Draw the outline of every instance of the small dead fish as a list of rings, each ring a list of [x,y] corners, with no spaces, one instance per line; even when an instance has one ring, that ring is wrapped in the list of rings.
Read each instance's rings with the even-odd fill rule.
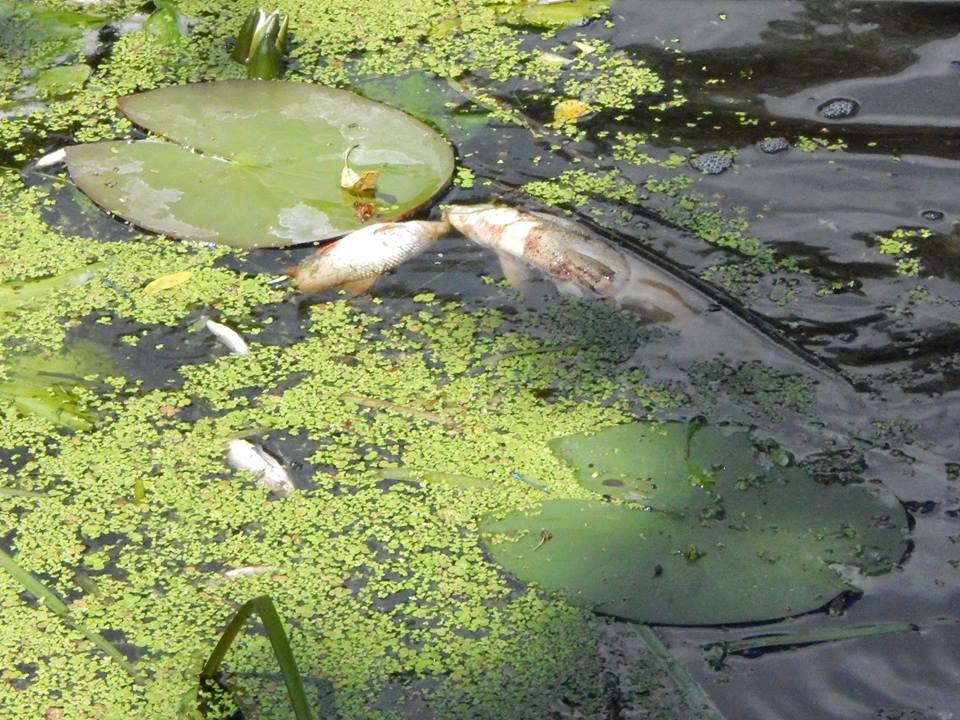
[[[34,165],[34,169],[40,169],[60,164],[65,161],[65,149],[61,149],[48,153],[37,160]]]
[[[226,325],[214,321],[206,318],[204,325],[220,342],[232,352],[239,355],[249,355],[249,348],[245,340],[234,330]]]
[[[616,269],[608,266],[599,259],[582,252],[583,235],[576,236],[565,226],[548,224],[542,217],[512,208],[489,205],[455,206],[446,209],[444,216],[456,229],[475,242],[522,259],[541,268],[553,277],[563,280],[574,280],[599,291],[603,284],[612,282]]]
[[[815,372],[818,395],[825,404],[838,405],[845,414],[861,403],[847,381],[803,348],[721,305],[704,292],[626,248],[621,247],[567,219],[546,214],[487,204],[447,206],[443,218],[469,239],[494,250],[503,257],[512,257],[547,273],[561,292],[581,297],[585,292],[609,298],[620,308],[646,321],[669,323],[678,341],[668,340],[671,357],[675,362],[713,357],[729,361],[761,362],[768,366],[796,374],[799,359]],[[639,347],[628,363],[640,363],[650,348]],[[509,278],[520,275],[515,268],[504,267],[504,275]]]
[[[445,221],[406,221],[374,224],[353,232],[334,242],[320,248],[304,262],[288,271],[301,292],[314,292],[335,287],[340,287],[361,292],[369,288],[379,275],[398,266],[421,252],[450,230],[450,225]]]
[[[228,443],[227,463],[235,469],[248,471],[254,474],[260,484],[272,491],[284,494],[294,489],[294,485],[282,465],[264,450],[243,439],[232,439]]]
[[[461,206],[449,206],[443,215],[451,225],[474,242],[491,248],[503,255],[512,256],[541,269],[557,282],[561,290],[576,295],[585,289],[604,297],[610,297],[621,307],[634,310],[650,320],[669,320],[702,312],[710,305],[704,298],[658,268],[583,229],[575,222],[543,213],[527,212],[512,208],[484,204]]]
[[[230,579],[253,576],[273,571],[277,568],[272,565],[254,565],[236,568],[228,570],[223,573],[223,577]]]

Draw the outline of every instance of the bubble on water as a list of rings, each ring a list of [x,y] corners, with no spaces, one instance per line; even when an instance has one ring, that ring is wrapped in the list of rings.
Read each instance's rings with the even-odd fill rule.
[[[932,222],[938,222],[944,219],[945,216],[943,212],[938,210],[933,209],[924,210],[921,214],[921,217],[925,220]]]
[[[721,152],[710,152],[698,156],[691,161],[691,166],[696,169],[705,174],[712,175],[718,175],[729,169],[733,163],[733,158],[728,154]]]
[[[767,137],[756,143],[756,148],[760,151],[769,154],[775,154],[783,152],[790,148],[790,144],[786,138],[780,137]]]
[[[856,115],[859,110],[859,105],[856,101],[845,98],[837,98],[828,101],[820,106],[818,110],[822,117],[832,120],[837,120],[850,118]]]

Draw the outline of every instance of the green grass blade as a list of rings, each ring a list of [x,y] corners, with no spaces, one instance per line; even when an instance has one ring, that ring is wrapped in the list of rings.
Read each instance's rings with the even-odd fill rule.
[[[313,720],[314,717],[310,709],[297,665],[281,620],[273,602],[269,596],[260,596],[249,601],[241,606],[225,630],[201,672],[201,679],[208,680],[213,678],[234,640],[251,614],[256,613],[264,626],[285,683],[295,716],[299,720]]]
[[[901,622],[877,623],[846,628],[818,631],[806,633],[786,633],[752,636],[733,641],[727,641],[713,644],[707,647],[718,647],[727,655],[765,649],[775,649],[809,645],[866,637],[907,632],[916,632],[927,628],[960,624],[960,618],[935,618],[915,623]]]
[[[637,622],[636,626],[640,636],[663,669],[673,680],[689,705],[700,713],[698,717],[702,720],[726,720],[703,689],[676,660],[662,642],[651,627]]]
[[[28,592],[45,604],[47,608],[56,614],[69,626],[79,632],[119,665],[130,675],[139,682],[141,681],[136,670],[116,647],[96,632],[89,629],[73,619],[68,607],[51,591],[36,579],[33,575],[22,568],[7,554],[0,549],[0,569],[4,570]]]
[[[0,497],[43,497],[47,494],[43,492],[25,490],[14,488],[8,488],[0,487]]]

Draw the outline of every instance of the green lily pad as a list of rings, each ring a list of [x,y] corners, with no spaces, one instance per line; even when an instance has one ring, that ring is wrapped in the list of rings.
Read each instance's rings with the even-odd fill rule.
[[[489,111],[479,107],[470,107],[459,94],[433,76],[423,71],[412,71],[398,76],[381,76],[363,78],[354,84],[356,90],[371,99],[396,106],[415,117],[438,127],[445,133],[458,140],[470,138],[488,125]]]
[[[84,33],[103,25],[108,18],[87,14],[82,12],[47,6],[31,1],[16,0],[0,2],[0,44],[7,60],[16,60],[30,54],[34,64],[42,63],[60,54],[76,49]]]
[[[90,66],[81,63],[50,68],[39,73],[36,80],[37,94],[43,98],[59,97],[80,91],[92,72]]]
[[[290,246],[334,238],[368,224],[408,216],[426,203],[448,183],[454,167],[452,148],[437,132],[399,110],[345,91],[321,86],[281,81],[237,80],[169,87],[120,99],[120,108],[132,121],[173,141],[105,142],[67,148],[67,164],[75,183],[101,206],[143,228],[182,239],[212,242],[245,248]],[[380,173],[375,196],[363,196],[364,202],[376,201],[380,213],[375,220],[361,221],[354,205],[359,197],[340,188],[340,173],[349,147],[349,165],[358,172],[377,169]]]
[[[610,0],[566,0],[547,2],[543,0],[529,0],[525,2],[500,5],[502,18],[506,24],[546,29],[556,29],[579,24],[610,10]]]
[[[564,594],[570,602],[623,618],[652,623],[699,625],[765,621],[818,609],[842,592],[855,589],[840,571],[854,569],[866,574],[888,572],[906,551],[907,514],[894,496],[875,484],[823,484],[795,466],[779,466],[782,453],[755,446],[747,433],[728,433],[713,427],[670,423],[662,425],[629,424],[591,435],[576,435],[554,440],[551,447],[576,468],[581,485],[626,502],[622,505],[596,500],[555,500],[482,525],[484,541],[494,559],[521,579]]]

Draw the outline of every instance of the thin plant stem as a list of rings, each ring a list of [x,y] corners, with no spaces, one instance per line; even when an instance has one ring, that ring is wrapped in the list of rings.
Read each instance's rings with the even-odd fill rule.
[[[19,566],[10,555],[0,549],[0,569],[4,570],[28,592],[42,602],[46,607],[57,615],[69,626],[79,632],[114,661],[139,683],[143,682],[136,670],[116,647],[96,632],[87,628],[73,618],[68,607],[50,590],[36,579],[33,575]]]
[[[455,429],[457,425],[454,421],[436,413],[394,403],[386,400],[348,393],[344,393],[339,396],[339,400],[350,402],[365,407],[377,409],[382,409],[412,416],[443,425],[451,429]]]
[[[313,720],[314,716],[310,708],[302,682],[290,644],[279,615],[271,598],[265,595],[254,598],[240,607],[224,631],[216,646],[201,671],[201,680],[211,680],[217,672],[225,656],[247,619],[254,613],[258,615],[264,627],[285,683],[296,720]]]
[[[700,720],[726,720],[703,689],[677,661],[663,644],[659,637],[649,625],[638,623],[636,627],[641,638],[649,649],[660,666],[672,679],[690,706],[698,711]]]

